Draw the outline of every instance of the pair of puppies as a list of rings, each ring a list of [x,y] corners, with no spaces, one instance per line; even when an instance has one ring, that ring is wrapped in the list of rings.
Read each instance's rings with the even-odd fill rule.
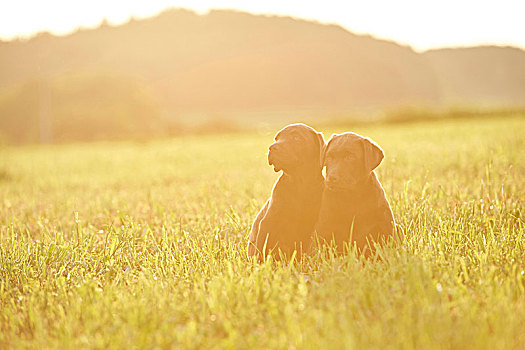
[[[259,259],[273,251],[279,251],[289,259],[295,250],[300,254],[310,251],[315,232],[321,241],[335,243],[338,250],[342,252],[345,242],[355,243],[359,251],[367,255],[369,251],[369,242],[374,241],[378,242],[392,235],[394,227],[393,215],[382,188],[373,170],[377,167],[383,158],[383,152],[378,145],[369,139],[353,133],[334,134],[326,145],[321,134],[305,124],[290,124],[276,134],[275,141],[269,148],[268,161],[275,171],[284,171],[273,187],[271,196],[257,215],[251,229],[248,246],[248,257],[257,256]],[[326,184],[321,171],[326,165]]]

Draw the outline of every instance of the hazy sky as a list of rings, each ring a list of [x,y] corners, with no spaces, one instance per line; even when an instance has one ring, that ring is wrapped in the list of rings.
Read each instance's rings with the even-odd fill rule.
[[[205,12],[211,8],[232,8],[257,13],[279,14],[339,24],[353,32],[364,33],[410,45],[417,51],[436,47],[487,44],[511,45],[525,48],[525,0],[441,0],[437,1],[415,0],[339,0],[307,1],[264,0],[258,1],[242,0],[145,0],[141,1],[123,0],[97,0],[85,1],[63,0],[5,0],[0,2],[0,38],[6,40],[19,36],[30,36],[36,32],[45,30],[58,34],[65,34],[80,26],[91,27],[98,25],[104,17],[114,24],[125,22],[132,15],[139,17],[152,16],[167,7],[183,7]]]

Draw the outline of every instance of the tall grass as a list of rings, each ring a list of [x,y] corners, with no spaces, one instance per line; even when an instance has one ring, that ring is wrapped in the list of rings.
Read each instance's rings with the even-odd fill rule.
[[[418,348],[521,348],[525,347],[525,232],[523,220],[525,184],[525,118],[507,117],[500,119],[445,120],[438,123],[359,127],[355,131],[371,137],[383,147],[386,157],[378,172],[398,222],[407,234],[401,248],[386,247],[378,251],[382,259],[362,260],[352,254],[340,257],[322,253],[294,265],[257,264],[247,261],[245,247],[251,221],[268,195],[276,176],[266,164],[265,151],[272,139],[272,134],[243,134],[212,136],[191,136],[146,143],[101,143],[1,149],[0,170],[6,174],[0,181],[0,348]],[[327,137],[342,130],[324,130]]]

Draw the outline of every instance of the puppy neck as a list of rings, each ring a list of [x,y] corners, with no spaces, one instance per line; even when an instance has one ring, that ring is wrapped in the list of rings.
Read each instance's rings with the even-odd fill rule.
[[[305,169],[299,168],[301,169],[294,169],[294,171],[287,171],[282,174],[291,181],[299,185],[304,184],[309,184],[324,183],[324,178],[320,168],[316,169]]]

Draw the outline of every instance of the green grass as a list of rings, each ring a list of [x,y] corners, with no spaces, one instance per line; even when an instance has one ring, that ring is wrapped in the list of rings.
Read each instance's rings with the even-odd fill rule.
[[[525,119],[522,115],[493,119],[446,120],[441,122],[380,126],[366,126],[353,130],[374,138],[384,149],[387,156],[378,171],[397,220],[407,233],[401,249],[381,248],[382,260],[357,261],[354,255],[339,257],[316,256],[293,266],[250,263],[244,251],[251,222],[267,197],[277,176],[266,163],[265,152],[272,139],[272,134],[246,134],[188,137],[144,143],[101,143],[0,149],[0,348],[311,348],[504,349],[525,348],[525,230],[524,226],[525,160]],[[333,130],[324,130],[327,139]]]

